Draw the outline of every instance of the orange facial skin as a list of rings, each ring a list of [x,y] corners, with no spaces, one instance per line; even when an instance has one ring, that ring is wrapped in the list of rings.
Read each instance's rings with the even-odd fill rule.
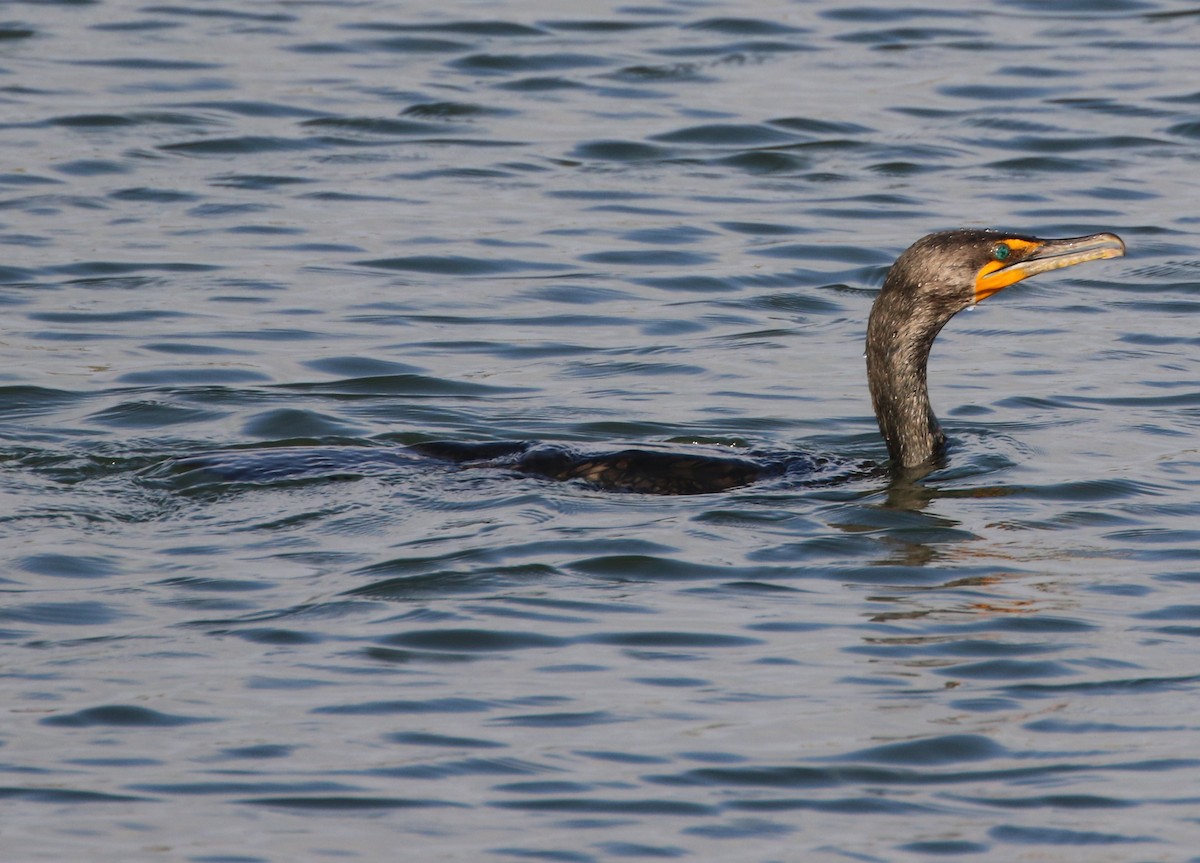
[[[982,266],[976,274],[974,300],[979,302],[1007,287],[1033,275],[1089,261],[1124,256],[1125,244],[1115,235],[1108,232],[1082,237],[1057,240],[1033,241],[1009,237],[998,242],[995,247],[1006,246],[1009,254],[996,257]]]

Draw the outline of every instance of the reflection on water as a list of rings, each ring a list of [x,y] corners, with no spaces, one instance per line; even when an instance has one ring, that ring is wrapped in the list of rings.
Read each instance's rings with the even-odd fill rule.
[[[436,858],[580,861],[687,856],[739,860],[1079,859],[1079,850],[1136,860],[1193,858],[1197,505],[1196,228],[1196,16],[1165,3],[832,8],[823,3],[579,7],[509,0],[461,10],[399,3],[247,4],[9,3],[0,24],[0,126],[9,156],[0,172],[0,469],[0,635],[7,644],[1,738],[6,859],[125,860],[168,853],[190,860],[374,859],[393,847]],[[735,453],[801,453],[842,466],[876,465],[885,455],[867,400],[862,357],[866,313],[893,257],[919,235],[957,225],[1002,227],[1059,237],[1114,229],[1129,242],[1130,258],[1016,287],[947,327],[930,361],[933,400],[953,443],[943,467],[897,481],[857,468],[813,484],[773,480],[694,498],[617,494],[495,467],[463,469],[410,451],[423,441],[545,441],[583,451],[697,444]]]

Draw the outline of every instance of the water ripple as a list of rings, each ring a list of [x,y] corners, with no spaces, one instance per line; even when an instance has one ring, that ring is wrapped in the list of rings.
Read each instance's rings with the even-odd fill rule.
[[[862,860],[1051,857],[1079,847],[1155,859],[1191,858],[1195,670],[1199,381],[1197,369],[1196,63],[1192,12],[1153,0],[915,6],[731,3],[460,10],[419,4],[90,3],[16,3],[0,26],[8,161],[0,176],[0,306],[6,311],[0,377],[0,640],[5,641],[5,859],[128,859],[168,846],[184,859],[375,858],[382,847],[425,858],[599,861],[635,857]],[[918,479],[888,476],[861,361],[866,315],[895,255],[923,233],[962,224],[1062,236],[1118,231],[1129,258],[1038,277],[951,321],[931,355],[931,396],[951,443],[945,463]],[[421,455],[431,441],[504,451],[525,440],[585,453],[641,449],[729,453],[797,468],[732,492],[683,497],[627,494]],[[252,812],[253,835],[228,814]]]

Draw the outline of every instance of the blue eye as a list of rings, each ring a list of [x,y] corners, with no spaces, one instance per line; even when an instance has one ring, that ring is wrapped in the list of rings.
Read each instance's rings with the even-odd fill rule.
[[[1011,253],[1011,250],[1009,246],[1003,243],[999,243],[992,248],[991,253],[994,259],[998,261],[1003,261],[1007,259]]]

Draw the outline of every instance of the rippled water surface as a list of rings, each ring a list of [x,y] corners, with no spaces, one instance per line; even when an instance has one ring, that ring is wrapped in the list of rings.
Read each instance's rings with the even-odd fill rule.
[[[311,860],[1200,861],[1200,335],[1200,13],[1185,2],[862,4],[770,2],[178,2],[36,0],[0,6],[0,639],[0,824],[5,860],[307,861]],[[858,468],[821,484],[766,482],[719,494],[673,497],[622,494],[493,469],[457,469],[404,448],[423,441],[544,440],[602,449],[639,445],[809,452],[858,466],[885,460],[866,393],[861,351],[866,315],[891,259],[919,235],[957,225],[1002,227],[1051,237],[1116,230],[1130,255],[1025,282],[951,323],[932,355],[932,395],[953,443],[946,466],[912,485]],[[189,470],[201,454],[230,470]]]

